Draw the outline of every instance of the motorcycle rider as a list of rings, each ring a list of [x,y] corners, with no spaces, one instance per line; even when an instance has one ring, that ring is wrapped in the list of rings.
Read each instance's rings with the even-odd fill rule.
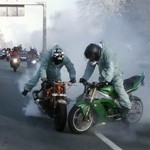
[[[17,47],[15,47],[11,50],[13,51],[10,51],[10,55],[12,59],[13,58],[19,57],[19,52]]]
[[[29,61],[34,59],[38,59],[38,57],[37,50],[32,46],[31,45],[30,50],[27,54],[27,60]]]
[[[9,61],[10,59],[10,53],[11,49],[9,48],[7,48],[6,51],[6,60]]]
[[[68,72],[69,72],[70,82],[75,83],[76,81],[76,72],[73,64],[70,60],[64,53],[60,46],[59,45],[55,45],[53,48],[46,52],[42,58],[40,67],[39,69],[33,77],[26,83],[24,87],[24,91],[22,93],[23,96],[26,96],[27,93],[31,91],[34,86],[36,85],[39,80],[40,77],[42,81],[48,80],[49,81],[52,83],[53,82],[61,81],[61,74],[60,72],[62,67],[64,66],[66,67]]]
[[[111,83],[115,88],[115,89],[119,96],[119,101],[122,107],[122,117],[125,117],[128,112],[131,108],[131,103],[128,95],[124,88],[123,83],[122,72],[119,64],[116,58],[115,59],[115,54],[114,56],[110,54],[106,47],[104,45],[101,41],[99,45],[92,43],[86,47],[84,54],[87,59],[89,59],[89,60],[86,67],[85,72],[82,78],[81,77],[79,83],[85,83],[91,76],[97,64],[98,66],[100,76],[99,78],[100,82],[100,86],[104,86],[106,84],[111,82]]]
[[[18,58],[19,60],[19,52],[18,47],[14,47],[12,50],[11,52],[10,50],[10,58],[11,56],[10,64],[12,67],[12,59],[14,58]]]

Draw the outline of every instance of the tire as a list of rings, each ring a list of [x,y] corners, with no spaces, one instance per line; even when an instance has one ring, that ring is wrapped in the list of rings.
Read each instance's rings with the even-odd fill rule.
[[[136,97],[137,96],[132,96],[130,99],[132,104],[132,108],[131,109],[128,113],[127,115],[123,120],[123,122],[127,124],[128,125],[134,124],[138,122],[142,116],[143,112],[143,104],[140,98]]]
[[[93,123],[93,117],[94,119],[92,112],[91,114],[91,110],[88,116],[88,119],[85,119],[83,122],[83,116],[84,118],[82,111],[80,107],[74,106],[72,106],[74,107],[70,110],[68,118],[68,124],[71,131],[72,132],[76,134],[80,134],[87,131],[88,130],[89,130]]]
[[[31,63],[29,62],[27,62],[27,68],[30,69],[31,67]]]
[[[8,57],[6,58],[7,62],[9,62],[9,58]]]
[[[61,132],[65,129],[67,118],[67,105],[65,104],[59,104],[56,109],[55,112],[54,122],[54,126],[55,130]]]
[[[14,70],[15,73],[17,69],[16,67],[13,68]]]

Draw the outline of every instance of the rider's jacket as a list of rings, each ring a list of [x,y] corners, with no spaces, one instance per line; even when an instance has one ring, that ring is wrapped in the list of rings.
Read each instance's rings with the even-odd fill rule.
[[[12,58],[15,57],[19,57],[19,52],[15,50],[11,51],[10,50],[10,55]]]
[[[120,64],[117,59],[116,56],[117,55],[111,55],[105,46],[103,45],[101,53],[101,55],[98,62],[97,63],[100,75],[100,79],[103,80],[108,81],[106,82],[110,82],[117,76],[121,76],[122,74],[120,67],[121,69]],[[83,76],[84,79],[87,80],[91,77],[92,73],[93,73],[96,66],[97,65],[92,65],[89,60],[89,62],[87,64],[86,69]]]
[[[52,59],[52,55],[56,48],[56,46],[54,46],[54,47],[45,53],[42,58],[40,67],[34,76],[29,80],[27,84],[26,83],[24,89],[29,90],[27,91],[31,91],[32,88],[36,85],[40,78],[43,79],[41,78],[46,78],[50,81],[52,82],[55,81],[61,81],[61,70],[63,66],[65,66],[69,74],[70,79],[76,78],[76,72],[74,66],[74,65],[71,61],[68,56],[64,55],[64,58],[62,63],[58,65],[55,65]],[[58,44],[57,47],[58,49]]]
[[[29,60],[38,59],[38,55],[37,52],[35,52],[29,51],[27,54],[27,59]]]

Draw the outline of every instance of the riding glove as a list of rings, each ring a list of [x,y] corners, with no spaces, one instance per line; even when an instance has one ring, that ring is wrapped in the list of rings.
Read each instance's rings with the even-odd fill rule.
[[[104,81],[102,83],[101,81],[98,85],[101,87],[106,86],[104,85],[108,85],[108,82]]]
[[[73,78],[69,81],[72,83],[76,83],[76,80],[77,79]]]
[[[46,82],[47,80],[47,78],[42,78],[42,80],[41,78],[42,82]]]
[[[23,90],[21,94],[24,96],[26,96],[29,91],[28,90],[24,90],[24,92]]]
[[[84,83],[88,82],[83,78],[80,78],[79,82],[84,84]]]

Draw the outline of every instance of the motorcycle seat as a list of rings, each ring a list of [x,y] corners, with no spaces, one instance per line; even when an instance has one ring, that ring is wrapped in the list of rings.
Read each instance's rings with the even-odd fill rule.
[[[136,75],[134,76],[133,76],[129,78],[124,80],[124,87],[126,91],[129,91],[140,84],[142,81],[142,76]]]

